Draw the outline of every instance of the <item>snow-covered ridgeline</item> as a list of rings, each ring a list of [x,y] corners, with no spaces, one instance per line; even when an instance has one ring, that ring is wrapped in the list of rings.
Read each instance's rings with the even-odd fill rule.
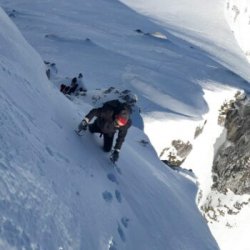
[[[226,2],[225,11],[225,15],[230,27],[234,33],[234,35],[239,45],[243,51],[246,56],[248,61],[250,62],[250,1],[248,0],[227,0]]]

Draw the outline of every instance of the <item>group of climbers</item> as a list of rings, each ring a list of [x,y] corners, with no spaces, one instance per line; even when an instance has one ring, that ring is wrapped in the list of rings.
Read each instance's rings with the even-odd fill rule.
[[[61,84],[60,86],[60,90],[63,94],[67,94],[70,95],[74,93],[77,94],[82,93],[86,93],[87,91],[86,87],[83,81],[83,77],[82,73],[79,73],[78,77],[76,77],[72,78],[71,83],[68,87],[66,84]]]
[[[115,163],[118,159],[120,150],[127,134],[128,130],[132,124],[132,121],[130,117],[132,110],[133,105],[137,102],[137,96],[131,93],[128,93],[123,101],[117,99],[110,101],[104,103],[102,107],[92,109],[83,119],[79,124],[77,134],[88,129],[90,133],[100,133],[101,136],[103,136],[103,148],[104,152],[112,152],[110,157],[111,161]],[[60,90],[63,94],[68,95],[74,94],[76,95],[80,94],[82,95],[86,95],[87,89],[83,81],[83,76],[81,72],[77,77],[72,78],[70,85],[67,85],[63,83],[60,86]],[[116,132],[118,133],[115,144],[112,151],[113,143]],[[46,70],[47,77],[50,78],[47,72]],[[95,118],[93,122],[91,121]]]

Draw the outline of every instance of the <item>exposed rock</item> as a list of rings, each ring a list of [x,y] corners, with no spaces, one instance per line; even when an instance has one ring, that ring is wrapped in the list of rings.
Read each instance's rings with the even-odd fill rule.
[[[203,204],[202,203],[200,208],[203,214],[207,221],[212,222],[216,221],[217,222],[221,221],[225,226],[233,227],[231,223],[235,224],[234,217],[234,216],[239,214],[243,208],[249,206],[250,200],[249,196],[234,195],[231,191],[228,191],[226,195],[215,190],[214,190],[210,192],[210,193],[206,198],[205,202]]]
[[[226,111],[225,123],[225,127],[227,130],[227,140],[221,147],[218,151],[213,164],[213,187],[219,191],[225,193],[229,189],[236,194],[250,194],[250,100],[242,95],[238,95],[234,103],[232,103],[227,107],[231,107]]]
[[[140,29],[137,29],[134,31],[140,34],[144,34],[142,35],[153,37],[158,39],[167,40],[168,40],[167,36],[161,32],[158,31],[154,32],[145,32]]]
[[[202,133],[205,126],[207,122],[207,120],[206,120],[203,122],[204,123],[196,127],[195,131],[194,138],[195,139]]]
[[[141,34],[145,33],[140,29],[138,29],[134,30],[138,33],[143,33]]]
[[[190,142],[184,142],[180,140],[173,140],[171,144],[172,144],[171,147],[165,148],[160,155],[161,158],[165,158],[162,161],[171,167],[179,167],[184,161],[188,155],[191,151],[192,150],[192,146]]]
[[[174,140],[172,141],[172,145],[177,151],[177,156],[182,158],[186,158],[189,153],[191,152],[192,148],[192,146],[190,142],[188,140],[186,143],[180,140]]]

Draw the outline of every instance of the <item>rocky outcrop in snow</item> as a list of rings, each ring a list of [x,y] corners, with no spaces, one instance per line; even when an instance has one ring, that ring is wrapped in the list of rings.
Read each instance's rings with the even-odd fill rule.
[[[179,167],[185,160],[187,156],[191,151],[192,150],[192,146],[190,142],[189,141],[185,142],[181,140],[173,140],[170,147],[164,148],[160,155],[160,157],[164,163],[171,167]]]
[[[226,193],[228,189],[229,189],[236,194],[250,194],[250,99],[246,97],[242,99],[242,95],[237,98],[235,102],[231,105],[226,114],[225,121],[225,125],[224,125],[227,130],[227,139],[218,151],[213,163],[213,188],[221,192]]]

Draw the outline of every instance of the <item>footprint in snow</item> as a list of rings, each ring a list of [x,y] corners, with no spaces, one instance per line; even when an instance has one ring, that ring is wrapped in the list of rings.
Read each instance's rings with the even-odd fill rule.
[[[122,202],[122,198],[121,193],[117,190],[115,190],[115,196],[118,202],[121,203]]]
[[[45,148],[49,155],[53,157],[54,157],[54,153],[53,152],[49,146],[46,146]]]
[[[121,226],[118,222],[118,226],[117,230],[121,240],[124,242],[126,241],[126,239],[124,231],[123,231]]]
[[[121,175],[122,175],[122,171],[121,168],[120,168],[117,166],[115,166],[116,171]]]
[[[122,225],[126,228],[128,228],[128,224],[130,220],[128,220],[130,219],[126,217],[122,217],[121,220]]]
[[[115,175],[111,173],[110,172],[107,176],[107,177],[110,181],[115,183],[118,184],[119,184],[117,179]]]
[[[104,191],[102,194],[103,199],[107,202],[111,203],[113,199],[113,195],[109,192],[108,191]]]

